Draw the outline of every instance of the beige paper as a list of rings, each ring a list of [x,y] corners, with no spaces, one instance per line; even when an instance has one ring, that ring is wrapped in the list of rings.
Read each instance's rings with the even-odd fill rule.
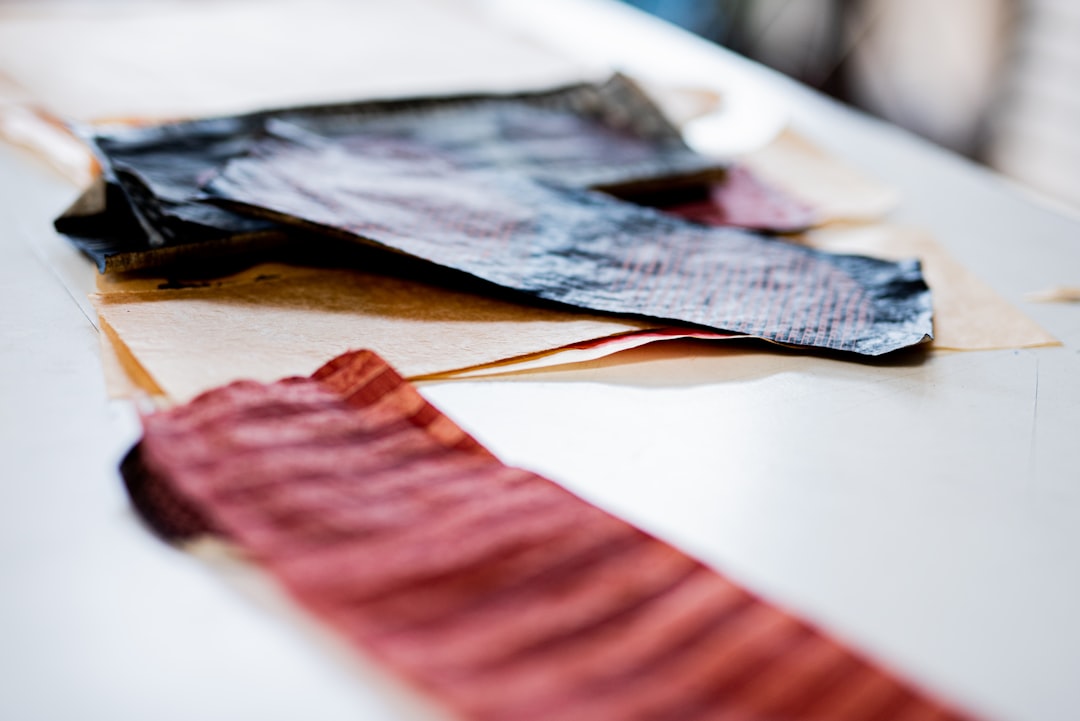
[[[890,225],[871,225],[817,230],[808,234],[805,239],[809,245],[829,252],[861,254],[892,260],[915,257],[922,261],[924,276],[933,293],[934,311],[934,337],[932,348],[954,350],[983,350],[1030,347],[1059,344],[1055,338],[954,259],[926,231]]]
[[[469,369],[425,376],[412,377],[411,381],[478,378],[589,362],[646,345],[663,341],[695,339],[717,341],[748,337],[744,335],[735,335],[689,329],[669,328],[654,328],[579,343],[528,356],[491,363]]]
[[[406,281],[345,270],[323,270],[264,264],[228,278],[204,282],[203,287],[161,289],[162,280],[101,276],[94,301],[107,332],[112,329],[122,362],[137,386],[149,393],[162,391],[175,400],[183,400],[222,383],[244,377],[271,380],[290,375],[307,375],[328,359],[348,349],[364,347],[378,351],[409,378],[467,377],[562,365],[599,358],[658,340],[655,324],[523,306]],[[1053,337],[955,261],[924,231],[880,224],[813,231],[805,239],[809,245],[832,252],[857,253],[892,259],[919,257],[927,279],[935,294],[935,349],[981,350],[1040,346],[1057,343]],[[672,338],[709,336],[689,330],[675,333]],[[586,348],[569,346],[608,337]]]
[[[1031,302],[1046,303],[1076,303],[1080,302],[1080,286],[1055,286],[1039,291],[1026,294],[1026,299]]]
[[[531,307],[357,271],[310,269],[265,263],[236,277],[198,287],[158,290],[159,281],[106,279],[92,300],[103,322],[113,329],[123,345],[157,386],[174,400],[183,401],[207,389],[241,378],[270,381],[289,375],[308,375],[331,358],[349,349],[368,348],[377,351],[407,377],[425,376],[549,350],[574,343],[651,327],[643,322]]]
[[[871,221],[880,219],[896,207],[899,202],[898,191],[863,174],[822,150],[811,142],[792,130],[786,130],[767,146],[743,157],[741,161],[764,180],[809,205],[817,211],[820,224],[841,221]]]
[[[121,340],[112,327],[103,319],[99,318],[99,335],[102,367],[105,378],[105,384],[108,397],[114,399],[135,397],[140,392],[153,396],[161,396],[165,394]]]
[[[78,187],[85,187],[93,182],[98,168],[87,147],[64,127],[44,114],[25,106],[0,102],[0,139],[27,150],[48,164],[63,177]],[[0,97],[4,91],[0,82]]]

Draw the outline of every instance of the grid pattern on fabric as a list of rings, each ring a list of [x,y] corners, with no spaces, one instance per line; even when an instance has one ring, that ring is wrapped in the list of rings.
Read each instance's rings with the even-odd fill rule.
[[[145,417],[141,467],[271,572],[304,605],[354,644],[467,718],[488,720],[569,719],[803,719],[809,721],[957,721],[963,718],[795,618],[766,603],[680,551],[593,506],[541,476],[502,464],[424,399],[373,353],[357,352],[337,358],[309,379],[291,379],[268,385],[242,381],[210,392],[184,406]]]
[[[230,162],[206,188],[219,197],[286,222],[314,224],[448,267],[529,295],[582,308],[695,324],[783,343],[876,355],[919,343],[932,333],[930,296],[917,261],[895,263],[853,256],[832,255],[736,229],[707,227],[593,191],[568,187],[522,175],[459,168],[453,155],[419,142],[365,135],[342,143],[309,146],[274,138],[255,144],[250,155]]]

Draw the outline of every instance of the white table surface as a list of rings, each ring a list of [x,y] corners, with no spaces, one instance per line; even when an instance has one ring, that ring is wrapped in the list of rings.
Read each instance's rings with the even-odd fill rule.
[[[754,590],[813,621],[921,683],[991,719],[1046,721],[1080,718],[1080,305],[1026,305],[1024,293],[1080,280],[1080,224],[1041,206],[997,177],[626,8],[601,0],[554,0],[543,3],[501,3],[498,11],[565,52],[671,82],[710,83],[787,109],[794,126],[830,151],[903,191],[903,205],[892,218],[926,227],[967,266],[1060,338],[1064,346],[1029,350],[934,354],[892,362],[866,363],[677,343],[648,348],[583,368],[500,380],[425,384],[423,393],[508,462],[533,468],[703,559]],[[274,593],[255,571],[232,562],[211,562],[162,544],[143,527],[128,506],[115,466],[139,433],[131,405],[106,399],[95,329],[80,298],[59,279],[81,274],[92,282],[89,264],[56,240],[49,222],[76,190],[23,152],[0,145],[0,415],[0,719],[142,720],[434,719],[439,713],[353,654]]]

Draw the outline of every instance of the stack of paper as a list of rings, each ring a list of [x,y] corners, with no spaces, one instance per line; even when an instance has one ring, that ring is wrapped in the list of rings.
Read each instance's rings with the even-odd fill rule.
[[[108,272],[95,298],[107,341],[143,386],[179,399],[242,374],[233,358],[258,356],[260,378],[307,372],[334,353],[354,346],[376,347],[412,377],[591,358],[660,338],[756,335],[782,342],[874,352],[922,340],[917,323],[881,344],[843,338],[834,318],[815,325],[783,305],[774,258],[732,289],[736,307],[702,313],[728,279],[707,276],[716,261],[666,219],[579,191],[596,187],[635,205],[655,207],[705,225],[728,225],[789,233],[828,224],[830,232],[787,237],[804,245],[905,262],[917,256],[934,292],[934,347],[971,348],[1029,345],[1053,341],[1018,312],[945,258],[932,241],[914,231],[869,225],[847,233],[833,225],[839,221],[875,222],[898,201],[894,191],[853,172],[790,132],[721,174],[712,162],[687,152],[675,128],[631,82],[518,92],[581,74],[581,70],[537,45],[495,30],[478,15],[422,2],[425,14],[439,13],[439,35],[392,32],[420,9],[408,3],[364,15],[365,43],[336,43],[319,13],[331,11],[355,32],[348,4],[327,2],[317,8],[277,2],[258,7],[259,23],[282,30],[317,23],[323,42],[305,44],[307,79],[291,76],[287,56],[269,73],[265,52],[258,62],[222,57],[226,43],[211,43],[202,65],[230,68],[227,78],[159,51],[176,28],[189,23],[223,35],[252,22],[252,7],[238,2],[196,9],[180,4],[120,12],[36,13],[22,7],[8,13],[0,32],[15,99],[29,96],[35,108],[82,120],[237,112],[282,102],[412,95],[414,100],[264,112],[155,127],[82,126],[86,137],[95,137],[107,172],[59,225]],[[354,214],[293,207],[298,195],[269,202],[257,184],[234,182],[246,166],[265,186],[267,168],[300,159],[318,171],[334,152],[371,163],[358,149],[356,136],[409,116],[410,129],[397,140],[437,146],[470,160],[470,192],[505,210],[510,184],[476,173],[481,165],[544,185],[529,222],[574,214],[549,202],[552,192],[576,206],[609,203],[597,216],[620,214],[633,231],[589,263],[565,264],[566,243],[545,247],[546,265],[522,266],[522,247],[533,261],[535,233],[508,256],[467,258],[454,251],[436,260],[517,290],[517,294],[427,271],[389,269],[382,261],[336,259],[325,231],[360,242],[382,241],[356,229]],[[470,93],[453,102],[429,96],[435,91],[499,88],[502,132],[530,128],[515,158],[503,142],[493,159],[484,124],[469,120],[470,105],[485,104],[483,93]],[[79,50],[79,66],[51,74],[34,49],[46,35]],[[138,43],[147,70],[118,84],[110,74],[122,37]],[[748,246],[794,259],[827,258],[757,237]],[[650,255],[669,256],[672,246],[689,251],[682,268],[660,268]],[[297,246],[320,246],[315,268],[295,266]],[[694,231],[726,243],[748,242],[741,234]],[[482,61],[481,56],[513,57],[513,72]],[[367,66],[378,57],[384,73],[347,73],[342,68]],[[681,306],[670,302],[669,288],[684,292],[700,283]],[[810,295],[805,311],[826,310],[832,301]],[[647,230],[672,238],[667,250],[658,251]],[[459,116],[459,122],[428,122],[429,111]],[[633,271],[620,281],[610,275],[611,264]],[[427,61],[445,49],[438,77]],[[236,156],[274,148],[274,158]],[[448,180],[431,176],[426,197]],[[633,158],[643,147],[654,155],[643,164]],[[402,173],[400,163],[369,186]],[[535,301],[539,298],[574,304],[587,310]],[[118,273],[142,268],[142,279]],[[197,149],[184,134],[201,134]],[[543,170],[527,156],[539,151]],[[706,110],[723,104],[713,93]],[[645,291],[623,292],[640,280]],[[314,184],[333,201],[334,189]],[[605,292],[621,283],[620,298]],[[465,127],[472,139],[454,138]]]
[[[104,203],[86,210],[86,202],[57,224],[107,269],[199,262],[272,244],[317,245],[343,239],[424,262],[413,267],[423,273],[432,264],[473,281],[468,289],[521,302],[554,302],[567,313],[572,308],[699,326],[721,334],[751,335],[782,343],[875,355],[921,342],[930,336],[930,299],[916,263],[827,254],[745,231],[708,227],[619,198],[675,193],[723,178],[723,169],[691,151],[660,112],[634,84],[618,76],[602,85],[585,84],[543,93],[422,99],[288,110],[91,134],[104,169]]]

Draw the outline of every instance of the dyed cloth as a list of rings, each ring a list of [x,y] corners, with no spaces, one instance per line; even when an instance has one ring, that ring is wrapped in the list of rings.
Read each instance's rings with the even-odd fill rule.
[[[206,187],[210,193],[282,222],[321,228],[413,256],[537,298],[587,309],[697,325],[724,332],[752,335],[781,343],[877,355],[922,342],[931,336],[931,301],[917,261],[891,262],[856,256],[833,255],[736,229],[707,227],[600,193],[517,173],[468,168],[433,144],[365,134],[335,140],[271,138],[255,143],[247,156],[230,161]]]
[[[57,222],[57,229],[97,262],[102,272],[133,270],[249,252],[264,253],[267,246],[282,244],[286,231],[275,224],[240,215],[207,202],[199,186],[229,159],[244,155],[255,141],[269,133],[312,133],[328,139],[365,132],[401,139],[423,138],[470,167],[493,167],[552,179],[576,186],[615,186],[698,176],[714,177],[723,171],[715,163],[692,152],[654,104],[628,79],[617,75],[604,84],[580,84],[543,92],[420,98],[280,109],[250,114],[141,127],[85,128],[81,131],[99,159],[107,192],[95,187]]]
[[[965,719],[799,620],[773,607],[687,555],[530,472],[505,466],[432,406],[375,355],[361,351],[339,357],[307,379],[295,378],[268,385],[242,381],[204,394],[188,405],[147,416],[143,442],[125,463],[125,475],[136,504],[153,525],[167,535],[184,537],[210,532],[228,539],[279,580],[297,600],[353,644],[467,719],[598,719],[800,719],[806,721],[945,721]]]
[[[104,192],[58,224],[106,270],[195,261],[228,254],[265,254],[277,244],[318,245],[343,238],[411,256],[485,282],[488,292],[510,290],[520,302],[554,302],[586,310],[699,326],[723,333],[746,334],[789,345],[877,355],[927,341],[932,335],[930,295],[916,261],[886,262],[852,256],[832,256],[746,232],[707,227],[624,200],[706,186],[720,178],[724,170],[691,151],[655,106],[627,79],[617,76],[607,83],[523,95],[432,98],[278,111],[101,133],[91,137],[106,170]],[[719,198],[736,221],[789,227],[798,220],[779,196],[765,198],[764,186],[735,171]]]

